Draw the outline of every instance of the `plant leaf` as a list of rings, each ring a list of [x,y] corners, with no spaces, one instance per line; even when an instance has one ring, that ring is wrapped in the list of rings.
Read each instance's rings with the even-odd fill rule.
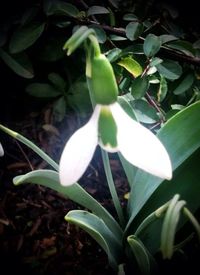
[[[120,60],[117,64],[123,67],[135,77],[137,77],[141,75],[143,70],[142,69],[141,65],[135,60],[131,57],[129,56],[127,57],[126,57]]]
[[[45,2],[44,0],[44,10],[47,16],[54,15],[61,15],[75,17],[79,14],[79,10],[73,5],[72,4],[57,0],[55,1],[50,0],[46,0]]]
[[[145,77],[139,77],[135,78],[132,84],[131,89],[131,93],[135,99],[139,99],[143,97],[144,97],[145,93],[148,91],[149,85],[148,76],[143,76]]]
[[[97,14],[106,14],[110,13],[109,10],[102,6],[92,6],[88,9],[87,14],[87,16],[89,16]]]
[[[32,83],[26,87],[26,91],[29,95],[40,98],[53,98],[58,96],[61,95],[61,91],[60,91],[52,86],[52,85],[45,83]]]
[[[98,244],[102,247],[107,254],[111,266],[117,270],[120,258],[122,252],[122,248],[120,243],[117,239],[115,234],[109,229],[103,221],[102,219],[95,215],[86,211],[80,210],[72,210],[65,216],[65,220],[69,222],[78,226],[88,233],[92,238],[96,240]]]
[[[194,77],[193,73],[188,73],[190,74],[185,74],[180,77],[177,81],[178,82],[172,84],[175,84],[175,87],[173,91],[174,94],[177,95],[181,94],[188,90],[192,85],[194,81]]]
[[[19,185],[25,183],[32,183],[42,185],[46,187],[50,188],[56,191],[66,197],[77,203],[90,210],[105,222],[105,223],[116,236],[121,240],[122,236],[122,231],[118,224],[106,209],[88,193],[77,183],[70,186],[63,186],[60,184],[58,172],[42,169],[44,170],[38,170],[30,172],[24,175],[16,176],[13,181],[15,185]]]
[[[36,42],[43,32],[45,27],[45,24],[37,23],[32,23],[31,25],[25,26],[20,27],[19,29],[14,32],[11,38],[9,45],[9,49],[11,53],[18,53],[23,51],[32,45]]]
[[[151,57],[155,55],[160,49],[161,45],[161,41],[159,37],[153,34],[148,34],[144,42],[144,47],[143,45],[144,53],[147,57]]]
[[[177,62],[169,60],[165,60],[160,64],[156,65],[156,67],[158,71],[161,75],[167,79],[172,80],[178,79],[181,76],[182,72],[182,68]]]
[[[125,31],[126,33],[127,38],[132,41],[136,40],[142,33],[143,31],[143,24],[142,24],[138,22],[130,22],[126,27]]]
[[[34,77],[34,73],[33,70],[32,65],[28,57],[25,53],[21,53],[16,55],[10,55],[6,52],[0,48],[0,56],[5,63],[18,75],[25,78],[29,79]]]
[[[140,272],[140,274],[145,275],[149,275],[150,273],[150,261],[148,252],[144,245],[139,239],[139,238],[133,235],[129,235],[131,236],[128,236],[127,240],[132,252],[133,252],[134,255],[138,265]]]
[[[200,146],[200,126],[199,122],[200,118],[200,102],[197,102],[180,111],[168,121],[158,133],[158,137],[164,145],[168,152],[172,162],[173,170],[177,169],[180,165],[184,163]],[[151,196],[157,188],[161,188],[167,185],[174,187],[174,189],[169,188],[170,192],[175,191],[176,193],[180,193],[175,187],[178,183],[177,182],[175,186],[174,185],[173,182],[175,178],[170,181],[164,181],[164,185],[162,184],[163,180],[142,171],[138,171],[133,183],[128,206],[128,211],[130,218],[128,223],[127,228],[128,229],[135,217]],[[159,201],[159,205],[154,208],[151,212],[164,203]],[[187,176],[191,178],[190,171],[186,171],[189,175]],[[169,199],[165,197],[165,201]],[[189,184],[187,180],[186,184]],[[183,196],[184,200],[186,198]]]

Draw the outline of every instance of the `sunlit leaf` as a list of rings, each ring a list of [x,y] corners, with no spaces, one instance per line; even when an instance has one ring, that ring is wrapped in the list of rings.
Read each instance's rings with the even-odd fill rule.
[[[128,56],[130,57],[126,57],[120,60],[117,64],[123,67],[135,77],[137,77],[141,75],[143,70],[140,64],[135,60],[132,57]]]

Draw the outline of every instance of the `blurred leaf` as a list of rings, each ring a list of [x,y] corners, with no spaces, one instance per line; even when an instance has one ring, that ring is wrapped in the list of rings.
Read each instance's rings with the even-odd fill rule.
[[[128,13],[123,16],[123,20],[128,21],[135,21],[133,20],[138,21],[138,17],[134,14],[132,13]]]
[[[29,95],[40,98],[53,98],[58,96],[62,93],[51,85],[46,83],[32,83],[26,87],[26,91]]]
[[[46,0],[45,2],[44,0],[44,12],[45,12],[47,16],[55,15],[59,15],[75,17],[78,15],[79,11],[75,6],[69,3],[67,3],[63,1],[56,0],[54,1],[50,0]]]
[[[150,62],[149,65],[149,66],[153,67],[163,62],[163,60],[157,57],[153,57]]]
[[[111,63],[115,61],[119,58],[119,56],[122,51],[122,50],[118,48],[114,48],[108,51],[106,56],[107,56],[108,59]]]
[[[194,56],[195,56],[195,49],[194,49],[192,44],[190,42],[181,40],[176,40],[178,41],[175,41],[165,44],[169,47],[173,49],[178,50],[182,52],[187,55]]]
[[[118,8],[119,8],[119,6],[120,0],[109,0],[109,1],[113,7]]]
[[[106,14],[110,13],[109,10],[102,6],[92,6],[88,9],[87,14],[89,16],[97,14]]]
[[[105,43],[106,39],[107,41],[107,36],[105,30],[104,32],[103,28],[97,26],[91,25],[89,27],[93,28],[96,34],[96,36],[98,40],[99,43]]]
[[[39,8],[35,6],[32,7],[28,9],[24,12],[20,21],[22,26],[25,25],[29,24],[34,19],[38,13],[39,12]]]
[[[40,51],[38,54],[39,58],[44,61],[50,62],[54,62],[59,60],[65,56],[65,53],[62,48],[67,38],[54,36],[55,37],[48,37],[48,38],[43,46],[42,45]]]
[[[130,56],[123,58],[122,58],[117,64],[123,67],[135,77],[137,77],[141,75],[143,70],[140,64]]]
[[[150,105],[148,103],[146,100],[139,99],[131,102],[131,106],[132,105],[138,121],[142,122],[143,123],[149,124],[157,122],[159,119],[159,117],[156,110]]]
[[[175,88],[174,86],[173,89],[174,87],[173,92],[175,95],[178,95],[185,92],[186,91],[190,88],[191,88],[192,85],[194,81],[194,74],[192,73],[188,73],[190,74],[185,74],[180,77],[176,82],[177,83],[172,83],[175,84]]]
[[[37,23],[33,23],[27,26],[23,26],[19,28],[15,31],[11,37],[9,45],[9,49],[11,53],[18,53],[26,49],[32,45],[36,42],[43,32],[45,27],[45,24]]]
[[[131,93],[135,99],[139,99],[143,97],[148,90],[149,86],[149,83],[148,76],[143,76],[145,77],[138,77],[133,80],[131,88]]]
[[[49,81],[53,84],[55,88],[59,90],[64,94],[66,91],[66,84],[65,80],[58,74],[53,72],[49,74],[48,77]]]
[[[157,98],[158,102],[162,102],[165,98],[168,90],[168,87],[166,79],[162,76],[161,75],[159,89],[157,94]]]
[[[131,40],[132,41],[136,40],[142,33],[143,31],[143,24],[142,24],[138,22],[131,22],[126,26],[126,30],[125,28],[127,38]]]
[[[0,48],[0,56],[7,65],[17,74],[25,78],[33,78],[34,76],[32,65],[28,57],[25,53],[21,53],[16,55],[10,55]]]
[[[113,34],[112,34],[109,36],[112,41],[123,41],[128,39],[125,37]]]
[[[66,113],[66,101],[64,97],[63,96],[61,97],[54,103],[53,108],[53,115],[55,119],[55,121],[61,122],[63,120]]]
[[[88,87],[86,81],[79,80],[77,81],[71,85],[67,93],[67,97],[69,106],[71,106],[79,115],[84,117],[85,116],[92,111],[92,107],[89,94]]]
[[[173,80],[177,79],[181,76],[182,72],[182,68],[177,62],[170,60],[165,60],[160,64],[156,65],[156,67],[159,73],[165,77],[166,79]]]
[[[159,37],[153,34],[148,34],[146,38],[145,39],[143,49],[144,49],[144,53],[147,57],[151,57],[155,55],[160,49],[161,45],[161,41]]]
[[[159,37],[161,41],[161,44],[163,44],[171,41],[178,40],[178,38],[172,35],[164,34],[165,35],[160,35]]]

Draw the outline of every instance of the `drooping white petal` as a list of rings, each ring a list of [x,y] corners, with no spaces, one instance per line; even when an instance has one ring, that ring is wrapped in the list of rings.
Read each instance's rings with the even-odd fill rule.
[[[66,144],[62,154],[60,162],[59,171],[60,180],[61,184],[66,186],[74,183],[78,181],[85,171],[91,160],[93,156],[95,150],[98,143],[98,135],[97,126],[100,109],[100,105],[97,105],[94,111],[92,116],[86,125],[82,127],[74,133]]]
[[[118,103],[113,103],[115,104],[110,105],[111,110],[116,122],[118,131],[117,132],[117,136],[118,146],[119,150],[122,154],[129,162],[138,167],[156,176],[167,179],[171,179],[172,175],[172,171],[170,159],[168,154],[165,148],[158,138],[149,130],[143,126],[139,123],[130,118],[121,107]]]

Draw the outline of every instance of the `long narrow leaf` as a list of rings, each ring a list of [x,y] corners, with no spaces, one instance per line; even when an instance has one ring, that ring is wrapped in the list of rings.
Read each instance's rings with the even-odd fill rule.
[[[105,251],[107,253],[110,264],[113,267],[117,270],[119,263],[121,257],[122,249],[120,242],[120,240],[118,241],[115,235],[106,225],[102,219],[95,215],[86,211],[80,210],[72,210],[65,216],[65,220],[78,226],[83,229],[94,238]]]
[[[115,234],[120,240],[122,236],[122,231],[118,224],[106,209],[88,193],[77,183],[70,186],[62,186],[59,181],[59,173],[52,170],[47,170],[38,170],[30,172],[24,175],[18,176],[13,179],[14,185],[19,185],[25,183],[32,183],[42,185],[50,188],[56,191],[75,202],[90,210],[102,219],[106,224]]]
[[[158,134],[158,138],[162,141],[166,148],[170,156],[172,162],[173,170],[177,169],[186,160],[200,147],[200,126],[199,122],[200,118],[200,102],[197,102],[181,111],[169,120],[160,131]],[[163,180],[144,172],[140,170],[137,174],[133,183],[132,188],[130,193],[130,197],[128,207],[128,212],[130,218],[127,227],[127,230],[135,217],[139,212],[144,205],[157,188],[163,183]],[[170,182],[164,181],[166,185],[170,186],[172,192],[173,191],[174,179]],[[151,212],[161,205],[170,199],[165,197],[165,201],[159,202],[159,205],[154,209]],[[188,170],[188,177],[192,178],[192,174]],[[180,193],[179,191],[175,193]]]

